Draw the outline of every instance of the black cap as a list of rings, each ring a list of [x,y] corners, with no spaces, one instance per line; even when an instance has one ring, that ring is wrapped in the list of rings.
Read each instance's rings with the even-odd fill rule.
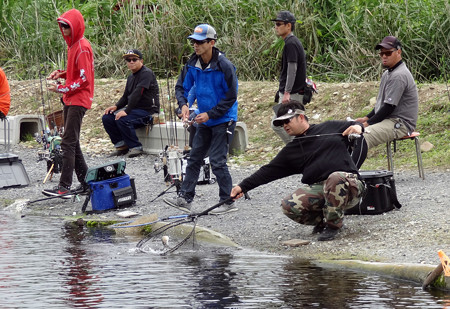
[[[281,11],[277,14],[276,18],[271,20],[272,21],[280,21],[288,23],[291,23],[296,22],[296,19],[292,13],[288,11]]]
[[[278,117],[273,120],[273,125],[278,127],[279,126],[283,126],[283,120],[291,118],[297,115],[302,114],[304,115],[305,113],[303,110],[299,109],[294,109],[296,110],[289,109],[285,114]],[[291,101],[291,103],[294,103],[294,101]]]
[[[375,46],[375,50],[377,50],[383,48],[389,49],[393,48],[397,49],[401,48],[401,44],[399,40],[396,37],[392,36],[386,36],[382,41],[382,42]]]
[[[136,49],[133,49],[126,51],[126,53],[121,57],[125,58],[133,56],[138,57],[140,59],[144,58],[143,57],[142,53],[138,50]]]

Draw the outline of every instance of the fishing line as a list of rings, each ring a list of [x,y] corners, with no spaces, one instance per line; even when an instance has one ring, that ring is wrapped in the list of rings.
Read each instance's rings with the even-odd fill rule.
[[[151,248],[149,244],[148,246],[152,249],[158,247],[159,250],[156,251],[161,255],[165,255],[175,251],[179,248],[185,243],[193,236],[193,245],[195,245],[195,230],[198,218],[202,216],[208,215],[212,210],[232,201],[236,197],[231,197],[214,205],[199,213],[186,214],[184,215],[166,217],[147,224],[153,224],[157,222],[166,221],[176,219],[176,220],[160,227],[154,230],[145,238],[141,240],[137,243],[136,247],[143,252],[147,252],[144,250],[144,246],[150,242],[152,242]],[[193,227],[189,233],[179,242],[175,246],[171,247],[161,239],[158,238],[161,234],[179,225],[183,224],[193,222]],[[126,227],[133,227],[131,226],[123,226]]]

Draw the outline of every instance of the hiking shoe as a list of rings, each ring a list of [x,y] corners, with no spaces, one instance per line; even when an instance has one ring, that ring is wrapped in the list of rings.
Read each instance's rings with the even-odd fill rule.
[[[52,189],[46,189],[42,190],[42,193],[45,195],[50,197],[51,196],[59,197],[65,199],[69,199],[74,195],[72,195],[70,190],[67,188],[58,185]]]
[[[318,237],[318,241],[326,241],[333,240],[336,236],[339,233],[340,229],[336,229],[330,228],[327,224],[323,230],[322,232]]]
[[[143,154],[145,152],[140,148],[133,148],[128,152],[127,157],[130,158],[136,157]]]
[[[236,211],[239,209],[236,206],[236,202],[234,201],[230,204],[224,204],[221,206],[211,211],[210,214],[216,215],[220,215]]]
[[[76,194],[83,195],[88,195],[90,192],[90,187],[89,185],[85,183],[81,183],[80,185],[76,187],[74,191]]]
[[[120,146],[122,147],[117,147],[115,151],[109,154],[108,157],[121,156],[127,154],[129,150],[128,146]]]
[[[163,201],[169,205],[176,208],[188,213],[190,213],[192,204],[191,202],[188,202],[182,197],[179,196],[175,198],[164,198]]]
[[[326,226],[326,224],[322,221],[320,222],[314,226],[313,231],[312,229],[312,234],[318,234],[322,233]]]

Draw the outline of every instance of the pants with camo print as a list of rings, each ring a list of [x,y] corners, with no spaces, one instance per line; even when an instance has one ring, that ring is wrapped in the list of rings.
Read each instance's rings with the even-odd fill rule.
[[[323,221],[332,228],[336,229],[342,227],[343,223],[344,211],[357,205],[365,190],[364,182],[358,179],[358,174],[343,172],[333,172],[325,181],[297,189],[294,193],[282,200],[281,205],[284,214],[296,222],[307,225],[316,225]]]

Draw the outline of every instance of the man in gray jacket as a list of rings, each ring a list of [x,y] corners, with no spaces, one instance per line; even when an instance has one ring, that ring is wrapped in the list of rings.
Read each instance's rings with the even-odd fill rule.
[[[359,169],[366,158],[368,149],[395,139],[408,135],[415,130],[418,114],[418,94],[416,85],[413,76],[402,59],[402,46],[399,40],[393,36],[387,36],[380,43],[375,46],[375,50],[380,50],[379,54],[385,69],[381,79],[379,91],[374,109],[364,117],[355,119],[365,126],[365,131],[361,139],[357,141],[352,154],[353,160]]]

